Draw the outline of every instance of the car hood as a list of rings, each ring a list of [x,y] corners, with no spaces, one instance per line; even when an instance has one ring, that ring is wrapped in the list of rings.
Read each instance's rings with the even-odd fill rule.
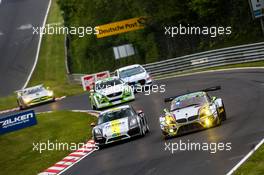
[[[105,96],[111,94],[118,93],[119,92],[123,92],[123,91],[126,86],[123,84],[119,84],[121,85],[118,85],[107,88],[100,90],[97,91],[97,93],[98,93]]]
[[[180,109],[172,112],[174,116],[177,119],[175,120],[181,119],[185,119],[185,118],[187,119],[189,117],[194,116],[199,114],[199,110],[201,106],[197,106],[199,105],[195,106],[192,106]]]
[[[119,135],[123,133],[126,133],[129,129],[128,122],[128,118],[126,117],[127,118],[123,118],[121,119],[115,120],[105,123],[100,126],[102,131],[103,136],[106,137],[113,137],[115,135]]]
[[[149,76],[148,73],[144,72],[143,73],[137,74],[129,77],[123,78],[122,79],[123,81],[128,83],[131,82],[135,82],[140,80],[145,79]]]
[[[22,96],[22,98],[25,98],[34,99],[46,96],[48,96],[48,91],[46,90],[44,90],[33,94],[25,95]]]

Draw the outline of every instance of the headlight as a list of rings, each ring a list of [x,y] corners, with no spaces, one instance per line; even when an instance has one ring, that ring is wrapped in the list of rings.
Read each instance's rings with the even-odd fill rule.
[[[26,97],[24,99],[23,97],[23,101],[26,103],[28,103],[32,100],[31,99]]]
[[[102,134],[100,129],[96,128],[94,130],[95,135],[96,135],[99,136],[97,135],[101,136]]]
[[[128,96],[130,96],[132,91],[130,86],[125,86],[123,90],[123,95]]]
[[[166,120],[166,124],[169,125],[173,124],[172,123],[172,121],[170,120]]]
[[[48,94],[48,96],[52,97],[54,95],[53,91],[49,91]]]
[[[137,126],[137,122],[136,118],[132,118],[130,121],[130,127],[134,127]]]
[[[105,96],[101,95],[100,95],[96,96],[96,97],[99,103],[103,103],[108,101],[108,100]]]
[[[199,110],[199,114],[200,118],[208,117],[212,115],[213,115],[213,114],[209,106],[207,105],[203,107]]]
[[[175,124],[175,121],[173,116],[169,115],[168,115],[166,116],[165,117],[165,123],[166,125],[170,125]]]

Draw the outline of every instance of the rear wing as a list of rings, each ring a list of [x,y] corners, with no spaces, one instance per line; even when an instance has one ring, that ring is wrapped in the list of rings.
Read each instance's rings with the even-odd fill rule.
[[[192,93],[201,91],[202,92],[207,92],[221,90],[221,86],[212,86],[214,87],[205,88],[207,89],[196,90],[191,92],[187,92],[187,93],[175,96],[169,97],[164,99],[164,102],[169,102],[178,97],[184,95],[188,93]]]

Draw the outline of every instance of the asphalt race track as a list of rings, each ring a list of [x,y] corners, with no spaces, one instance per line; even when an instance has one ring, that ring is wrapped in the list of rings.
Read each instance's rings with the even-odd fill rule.
[[[264,132],[264,114],[264,69],[250,70],[238,70],[210,73],[167,79],[157,81],[158,84],[166,84],[166,93],[159,93],[148,96],[141,94],[137,94],[135,102],[130,103],[137,109],[143,109],[147,117],[150,126],[151,132],[145,137],[108,147],[104,149],[93,153],[64,173],[68,175],[76,174],[81,175],[91,174],[92,175],[112,174],[116,175],[127,174],[131,175],[142,174],[148,175],[159,174],[220,174],[225,174],[237,163],[263,138]],[[162,100],[166,97],[181,94],[189,90],[191,91],[217,85],[221,85],[223,89],[209,94],[223,98],[227,113],[227,119],[222,126],[168,140],[167,143],[191,142],[197,143],[224,142],[224,143],[231,142],[232,151],[219,151],[214,154],[209,151],[178,151],[173,154],[169,151],[165,151],[165,142],[162,138],[159,126],[158,118],[161,113],[163,108],[168,107]],[[39,112],[44,111],[74,109],[79,110],[86,109],[90,109],[87,94],[83,95],[70,97],[58,102],[42,106],[36,107],[35,110]]]
[[[33,31],[32,27],[38,27],[42,26],[42,25],[48,5],[49,0],[1,0],[0,7],[0,73],[1,77],[0,82],[0,96],[6,96],[23,87],[29,75],[34,63],[38,45],[39,35],[33,35]]]

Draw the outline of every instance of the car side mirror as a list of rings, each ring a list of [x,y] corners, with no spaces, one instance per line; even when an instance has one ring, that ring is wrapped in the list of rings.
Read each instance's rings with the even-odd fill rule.
[[[169,113],[169,110],[165,108],[163,111],[166,113]]]
[[[141,110],[137,110],[136,112],[138,115],[139,116],[144,116],[144,112]]]
[[[214,96],[213,98],[212,96],[212,101],[214,101],[218,98]]]
[[[144,112],[141,110],[137,110],[137,112],[136,110],[137,114],[142,114]]]
[[[90,125],[92,128],[96,126],[96,125],[93,121]]]

